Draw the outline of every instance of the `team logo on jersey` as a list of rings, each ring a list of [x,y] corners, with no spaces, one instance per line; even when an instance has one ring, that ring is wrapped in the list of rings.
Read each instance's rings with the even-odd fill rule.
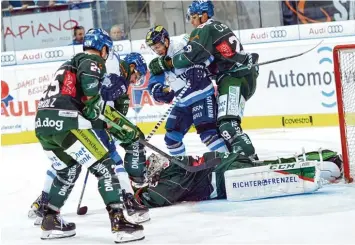
[[[192,46],[190,45],[188,45],[184,47],[184,51],[187,53],[191,52],[192,50]]]

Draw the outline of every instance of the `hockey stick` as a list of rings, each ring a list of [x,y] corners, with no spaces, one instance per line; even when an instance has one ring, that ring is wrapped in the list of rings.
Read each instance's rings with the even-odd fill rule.
[[[221,163],[221,159],[220,158],[216,158],[206,162],[205,163],[198,166],[188,166],[186,165],[182,162],[166,153],[153,145],[149,143],[144,139],[139,139],[139,142],[145,146],[156,152],[160,154],[166,158],[171,162],[179,166],[189,172],[196,172],[214,167]],[[123,130],[120,126],[108,119],[103,115],[100,115],[99,118],[109,124],[113,127],[119,130]]]
[[[295,55],[279,58],[263,62],[259,63],[252,64],[252,66],[250,67],[260,66],[264,65],[278,62],[286,60],[295,58],[303,55],[310,52],[311,51],[318,47],[324,40],[321,40],[317,45],[310,49],[301,53]],[[239,71],[247,69],[252,69],[247,67],[249,66],[242,66],[244,67],[235,68],[219,74],[216,75],[219,75],[226,74],[226,73]],[[234,60],[223,57],[225,59],[230,61],[235,62]]]
[[[82,206],[81,208],[81,204],[83,197],[86,186],[87,181],[88,179],[89,173],[89,169],[87,169],[86,175],[84,181],[83,187],[81,193],[79,201],[77,208],[77,214],[80,215],[85,215],[87,213],[88,209],[88,207],[86,206]]]
[[[156,132],[163,122],[170,114],[172,110],[180,99],[181,99],[187,90],[190,86],[190,83],[188,82],[177,97],[175,99],[166,112],[163,116],[156,124],[152,130],[146,138],[146,139],[144,140],[149,141]]]
[[[184,95],[190,86],[192,84],[188,81],[179,94],[175,99],[161,119],[157,122],[153,129],[146,138],[146,139],[144,140],[149,141],[151,138],[156,132],[166,118],[168,117],[175,106],[181,99]],[[215,57],[211,56],[203,63],[207,66],[211,63],[213,62],[214,58]],[[177,52],[176,53],[175,55],[181,51],[181,50]]]

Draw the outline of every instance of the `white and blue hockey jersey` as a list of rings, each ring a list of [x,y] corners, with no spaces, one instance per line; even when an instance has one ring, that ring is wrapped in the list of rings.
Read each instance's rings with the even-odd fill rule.
[[[187,84],[185,72],[186,68],[178,69],[173,68],[171,71],[167,71],[163,74],[159,75],[151,75],[150,78],[148,87],[150,92],[155,83],[160,83],[170,87],[175,93],[175,97],[177,97],[181,91]],[[185,107],[190,105],[213,94],[214,94],[214,88],[212,82],[208,82],[202,83],[197,87],[198,88],[193,90],[190,88],[185,92],[181,99],[177,102],[176,106],[181,107]],[[170,40],[170,44],[167,52],[167,56],[172,57],[178,53],[183,52],[184,47],[187,45],[189,38],[189,34],[185,34]]]

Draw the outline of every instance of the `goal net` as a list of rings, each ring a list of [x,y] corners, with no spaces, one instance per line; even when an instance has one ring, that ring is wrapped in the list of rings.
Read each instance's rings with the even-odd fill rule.
[[[336,86],[338,110],[340,131],[342,152],[344,164],[344,177],[347,182],[352,182],[355,175],[355,44],[350,45],[341,45],[335,46],[333,51],[334,71]]]

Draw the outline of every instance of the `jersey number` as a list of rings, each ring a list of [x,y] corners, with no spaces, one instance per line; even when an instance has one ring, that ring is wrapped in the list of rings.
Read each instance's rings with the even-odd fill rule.
[[[47,99],[55,95],[59,94],[60,91],[59,86],[58,75],[62,75],[63,74],[65,70],[64,69],[62,70],[58,70],[54,75],[54,80],[49,84],[47,88],[43,93],[43,98],[46,99]]]

